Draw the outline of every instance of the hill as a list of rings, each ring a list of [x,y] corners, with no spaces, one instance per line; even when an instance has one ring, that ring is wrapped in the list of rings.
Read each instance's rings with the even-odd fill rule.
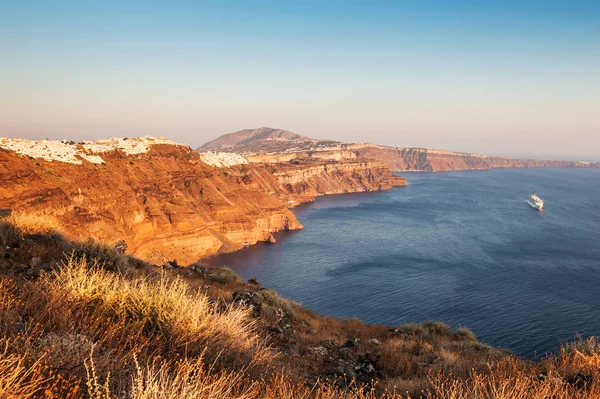
[[[429,172],[463,170],[487,170],[493,168],[567,167],[596,168],[600,167],[600,163],[557,160],[518,159],[509,157],[489,156],[471,153],[464,153],[422,148],[395,146],[386,146],[363,142],[355,143],[345,143],[328,140],[317,140],[286,131],[285,139],[268,134],[275,129],[262,128],[253,130],[246,130],[222,136],[200,147],[200,151],[215,150],[243,154],[248,161],[260,163],[265,162],[277,163],[288,162],[295,158],[334,159],[334,160],[362,158],[375,160],[383,163],[393,171],[425,171]],[[255,133],[249,138],[248,132],[259,132],[263,133]],[[240,140],[234,143],[236,137]]]
[[[136,259],[123,247],[112,248],[90,240],[84,242],[68,240],[61,233],[69,228],[48,215],[20,213],[0,217],[0,398],[136,399],[163,398],[297,399],[401,399],[414,398],[442,399],[475,398],[488,399],[597,398],[600,394],[600,349],[595,339],[565,345],[558,355],[529,363],[479,342],[467,328],[454,330],[439,322],[393,326],[366,325],[355,319],[340,320],[318,315],[268,289],[254,279],[243,282],[229,268],[211,268],[198,263],[183,268],[173,265],[163,267]]]
[[[265,152],[281,152],[314,148],[316,146],[331,145],[337,142],[326,140],[319,140],[300,135],[286,130],[262,127],[255,129],[248,129],[242,130],[232,133],[226,134],[199,147],[197,151],[224,151],[242,153]]]

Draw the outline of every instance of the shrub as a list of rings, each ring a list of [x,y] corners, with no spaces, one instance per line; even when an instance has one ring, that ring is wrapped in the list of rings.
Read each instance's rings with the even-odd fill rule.
[[[161,337],[169,342],[175,349],[184,348],[187,354],[200,353],[208,349],[214,349],[214,353],[225,351],[234,356],[259,347],[254,328],[254,322],[250,320],[248,309],[230,307],[220,313],[214,313],[212,304],[207,296],[191,289],[189,285],[180,279],[170,281],[164,273],[153,281],[146,278],[131,280],[119,275],[102,270],[98,265],[72,258],[54,273],[53,279],[46,282],[57,296],[61,294],[82,306],[89,304],[95,312],[100,312],[132,323],[137,322],[143,323],[143,329],[148,335]]]
[[[207,279],[213,281],[223,284],[228,284],[240,280],[239,275],[231,269],[227,267],[218,267],[220,268],[209,269],[208,276],[207,274]]]
[[[292,319],[297,319],[298,315],[303,309],[301,305],[293,301],[280,297],[277,292],[268,289],[264,289],[259,291],[259,295],[263,300],[266,304],[278,309],[281,309],[286,315],[288,317]]]
[[[98,242],[92,239],[89,239],[84,242],[78,242],[74,243],[72,253],[73,261],[76,262],[86,260],[90,263],[93,263],[105,269],[115,271],[122,270],[128,263],[128,258],[127,256],[104,244]]]
[[[473,331],[468,328],[463,327],[456,330],[455,334],[457,338],[464,341],[477,342],[477,339]]]
[[[40,362],[36,362],[31,366],[26,366],[26,354],[15,354],[10,352],[9,348],[15,345],[7,339],[3,338],[0,341],[0,398],[14,398],[25,399],[35,397],[38,392],[42,389],[42,385],[47,381],[40,374],[37,369]]]

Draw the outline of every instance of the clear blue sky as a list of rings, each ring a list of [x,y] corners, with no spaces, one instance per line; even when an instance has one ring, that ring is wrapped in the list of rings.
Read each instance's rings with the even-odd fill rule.
[[[296,1],[164,1],[0,1],[0,136],[46,138],[90,139],[115,136],[160,135],[195,146],[227,132],[261,126],[279,127],[314,137],[509,155],[600,159],[600,1]]]

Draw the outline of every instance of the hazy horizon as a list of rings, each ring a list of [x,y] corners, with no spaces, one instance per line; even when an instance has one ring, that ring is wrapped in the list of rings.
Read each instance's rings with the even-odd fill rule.
[[[266,1],[248,2],[226,1],[204,4],[130,2],[22,2],[4,4],[0,22],[0,88],[0,136],[89,140],[119,136],[159,135],[196,147],[225,133],[264,126],[286,129],[310,137],[519,157],[600,161],[600,3],[592,1],[412,2],[331,1],[290,4]]]

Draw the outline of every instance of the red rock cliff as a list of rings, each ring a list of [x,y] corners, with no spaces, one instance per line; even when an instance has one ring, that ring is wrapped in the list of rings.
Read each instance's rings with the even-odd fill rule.
[[[181,264],[189,264],[204,256],[233,250],[271,238],[271,232],[286,229],[298,229],[302,227],[284,201],[263,191],[249,189],[231,180],[222,170],[207,165],[200,161],[199,154],[187,147],[171,145],[153,145],[147,153],[128,155],[121,151],[111,151],[100,154],[105,163],[91,163],[82,159],[80,164],[64,162],[49,162],[39,158],[33,158],[0,148],[0,208],[10,208],[16,211],[30,211],[54,215],[67,227],[65,234],[70,237],[80,239],[90,236],[110,244],[122,238],[129,244],[129,252],[144,259],[160,262],[175,259]]]
[[[344,151],[350,151],[359,157],[371,158],[383,162],[386,166],[395,171],[428,171],[432,172],[458,170],[486,170],[494,168],[520,168],[543,167],[600,167],[599,163],[547,160],[527,160],[504,157],[486,156],[475,154],[405,147],[391,147],[368,144],[349,144],[342,146]]]

